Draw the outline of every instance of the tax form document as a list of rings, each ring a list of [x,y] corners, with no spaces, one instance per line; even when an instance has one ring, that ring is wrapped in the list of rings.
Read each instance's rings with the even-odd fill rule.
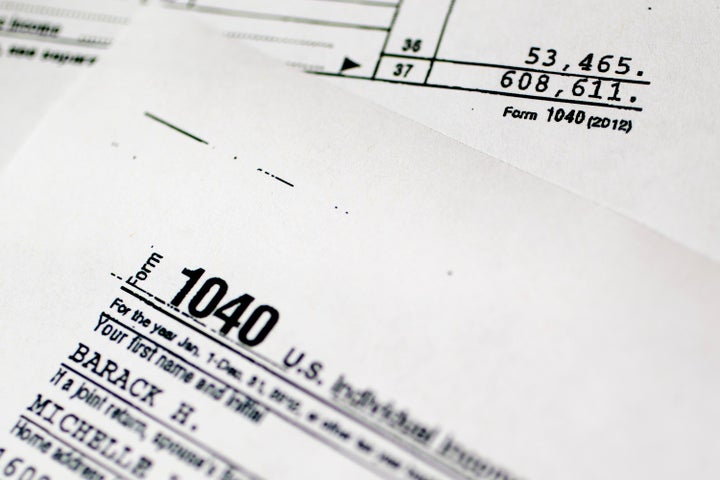
[[[411,0],[359,1],[278,0],[267,2],[248,0],[177,0],[164,5],[207,20],[231,39],[249,43],[299,68],[325,78],[519,168],[611,208],[719,261],[720,251],[720,121],[713,111],[720,102],[720,93],[711,79],[720,75],[720,11],[715,2],[682,2],[663,0],[654,2],[596,1]]]
[[[720,272],[716,264],[638,224],[368,102],[273,65],[174,14],[147,9],[114,51],[48,116],[0,178],[1,337],[0,472],[8,478],[39,479],[495,479],[716,478],[718,473]]]
[[[136,2],[117,0],[30,0],[26,1],[0,1],[0,88],[2,92],[2,112],[0,116],[0,167],[7,163],[52,104],[57,100],[71,83],[96,64],[106,50],[111,46],[114,35],[128,22]]]

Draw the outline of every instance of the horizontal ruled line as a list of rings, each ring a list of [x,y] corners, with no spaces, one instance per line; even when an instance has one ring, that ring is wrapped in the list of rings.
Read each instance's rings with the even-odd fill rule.
[[[148,112],[144,112],[144,115],[151,119],[160,123],[172,129],[193,139],[199,142],[207,145],[208,142],[180,128],[152,114]]]
[[[324,26],[365,30],[384,31],[389,31],[388,27],[338,22],[309,18],[248,11],[206,6],[194,6],[188,7],[179,5],[165,4],[165,8],[170,8],[186,10],[191,10],[203,13],[261,19],[293,23],[299,23]]]
[[[320,0],[323,1],[335,3],[345,3],[359,5],[377,7],[388,7],[393,8],[397,7],[397,3],[380,2],[368,0]]]
[[[264,173],[272,178],[277,180],[291,187],[295,187],[293,186],[295,185],[267,171],[265,171],[257,167],[257,171]]]

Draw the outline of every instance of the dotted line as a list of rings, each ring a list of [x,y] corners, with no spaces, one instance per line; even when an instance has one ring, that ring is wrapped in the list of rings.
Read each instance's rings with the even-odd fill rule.
[[[207,326],[206,324],[183,311],[171,304],[166,302],[162,299],[158,297],[138,286],[133,284],[127,283],[130,285],[168,308],[205,327]],[[111,272],[110,275],[122,281],[122,277],[119,276]]]
[[[281,178],[274,175],[270,173],[259,168],[257,168],[257,171],[259,171],[285,184],[291,186],[289,187],[294,187],[294,185]]]
[[[269,42],[291,44],[298,45],[321,48],[326,48],[330,49],[334,48],[334,44],[327,42],[291,38],[287,37],[281,37],[266,35],[261,35],[242,32],[227,32],[226,36],[230,38],[239,39]]]
[[[108,46],[112,43],[112,39],[105,37],[86,36],[82,36],[78,38],[79,42],[97,45],[101,45]]]
[[[320,72],[324,72],[324,67],[320,65],[316,65],[308,64],[301,62],[293,61],[289,61],[284,64],[287,66],[295,68],[300,68],[306,71]]]
[[[206,328],[206,324],[186,313],[182,311],[173,305],[168,303],[156,296],[139,287],[136,287],[150,297],[157,301],[163,305],[184,316],[189,319],[190,319]]]
[[[50,7],[41,5],[23,3],[8,1],[0,2],[0,9],[12,10],[23,12],[70,18],[99,21],[102,22],[126,25],[131,21],[128,17],[121,17],[112,15],[61,8]]]
[[[169,308],[178,313],[191,320],[192,320],[202,326],[204,327],[208,326],[206,324],[190,315],[174,306],[174,305],[163,302],[162,300],[155,296],[152,297],[162,303]]]
[[[211,328],[210,327],[210,331],[226,340],[230,343],[235,345],[241,348],[245,351],[248,351],[248,346],[236,340],[229,338],[225,335],[221,334],[218,330]],[[254,351],[250,350],[254,355],[260,358],[264,361],[272,365],[281,370],[286,371],[290,368],[285,365],[280,364]]]

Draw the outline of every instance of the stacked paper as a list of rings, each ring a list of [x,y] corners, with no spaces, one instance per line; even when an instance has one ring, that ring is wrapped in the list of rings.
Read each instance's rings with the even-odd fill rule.
[[[709,79],[717,69],[718,42],[698,40],[697,31],[714,38],[719,12],[711,6],[598,4],[580,5],[449,1],[304,1],[97,2],[46,0],[42,3],[0,2],[0,64],[4,93],[0,186],[1,310],[5,319],[1,345],[4,440],[0,444],[0,471],[9,478],[236,479],[242,478],[557,479],[713,478],[718,472],[720,409],[718,318],[720,296],[717,120],[706,110],[718,96]]]

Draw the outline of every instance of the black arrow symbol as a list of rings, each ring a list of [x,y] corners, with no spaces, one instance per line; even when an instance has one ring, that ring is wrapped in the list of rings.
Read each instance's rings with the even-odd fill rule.
[[[341,67],[340,72],[345,72],[343,71],[351,69],[353,68],[360,67],[360,65],[349,58],[345,57],[343,61],[343,63]]]

